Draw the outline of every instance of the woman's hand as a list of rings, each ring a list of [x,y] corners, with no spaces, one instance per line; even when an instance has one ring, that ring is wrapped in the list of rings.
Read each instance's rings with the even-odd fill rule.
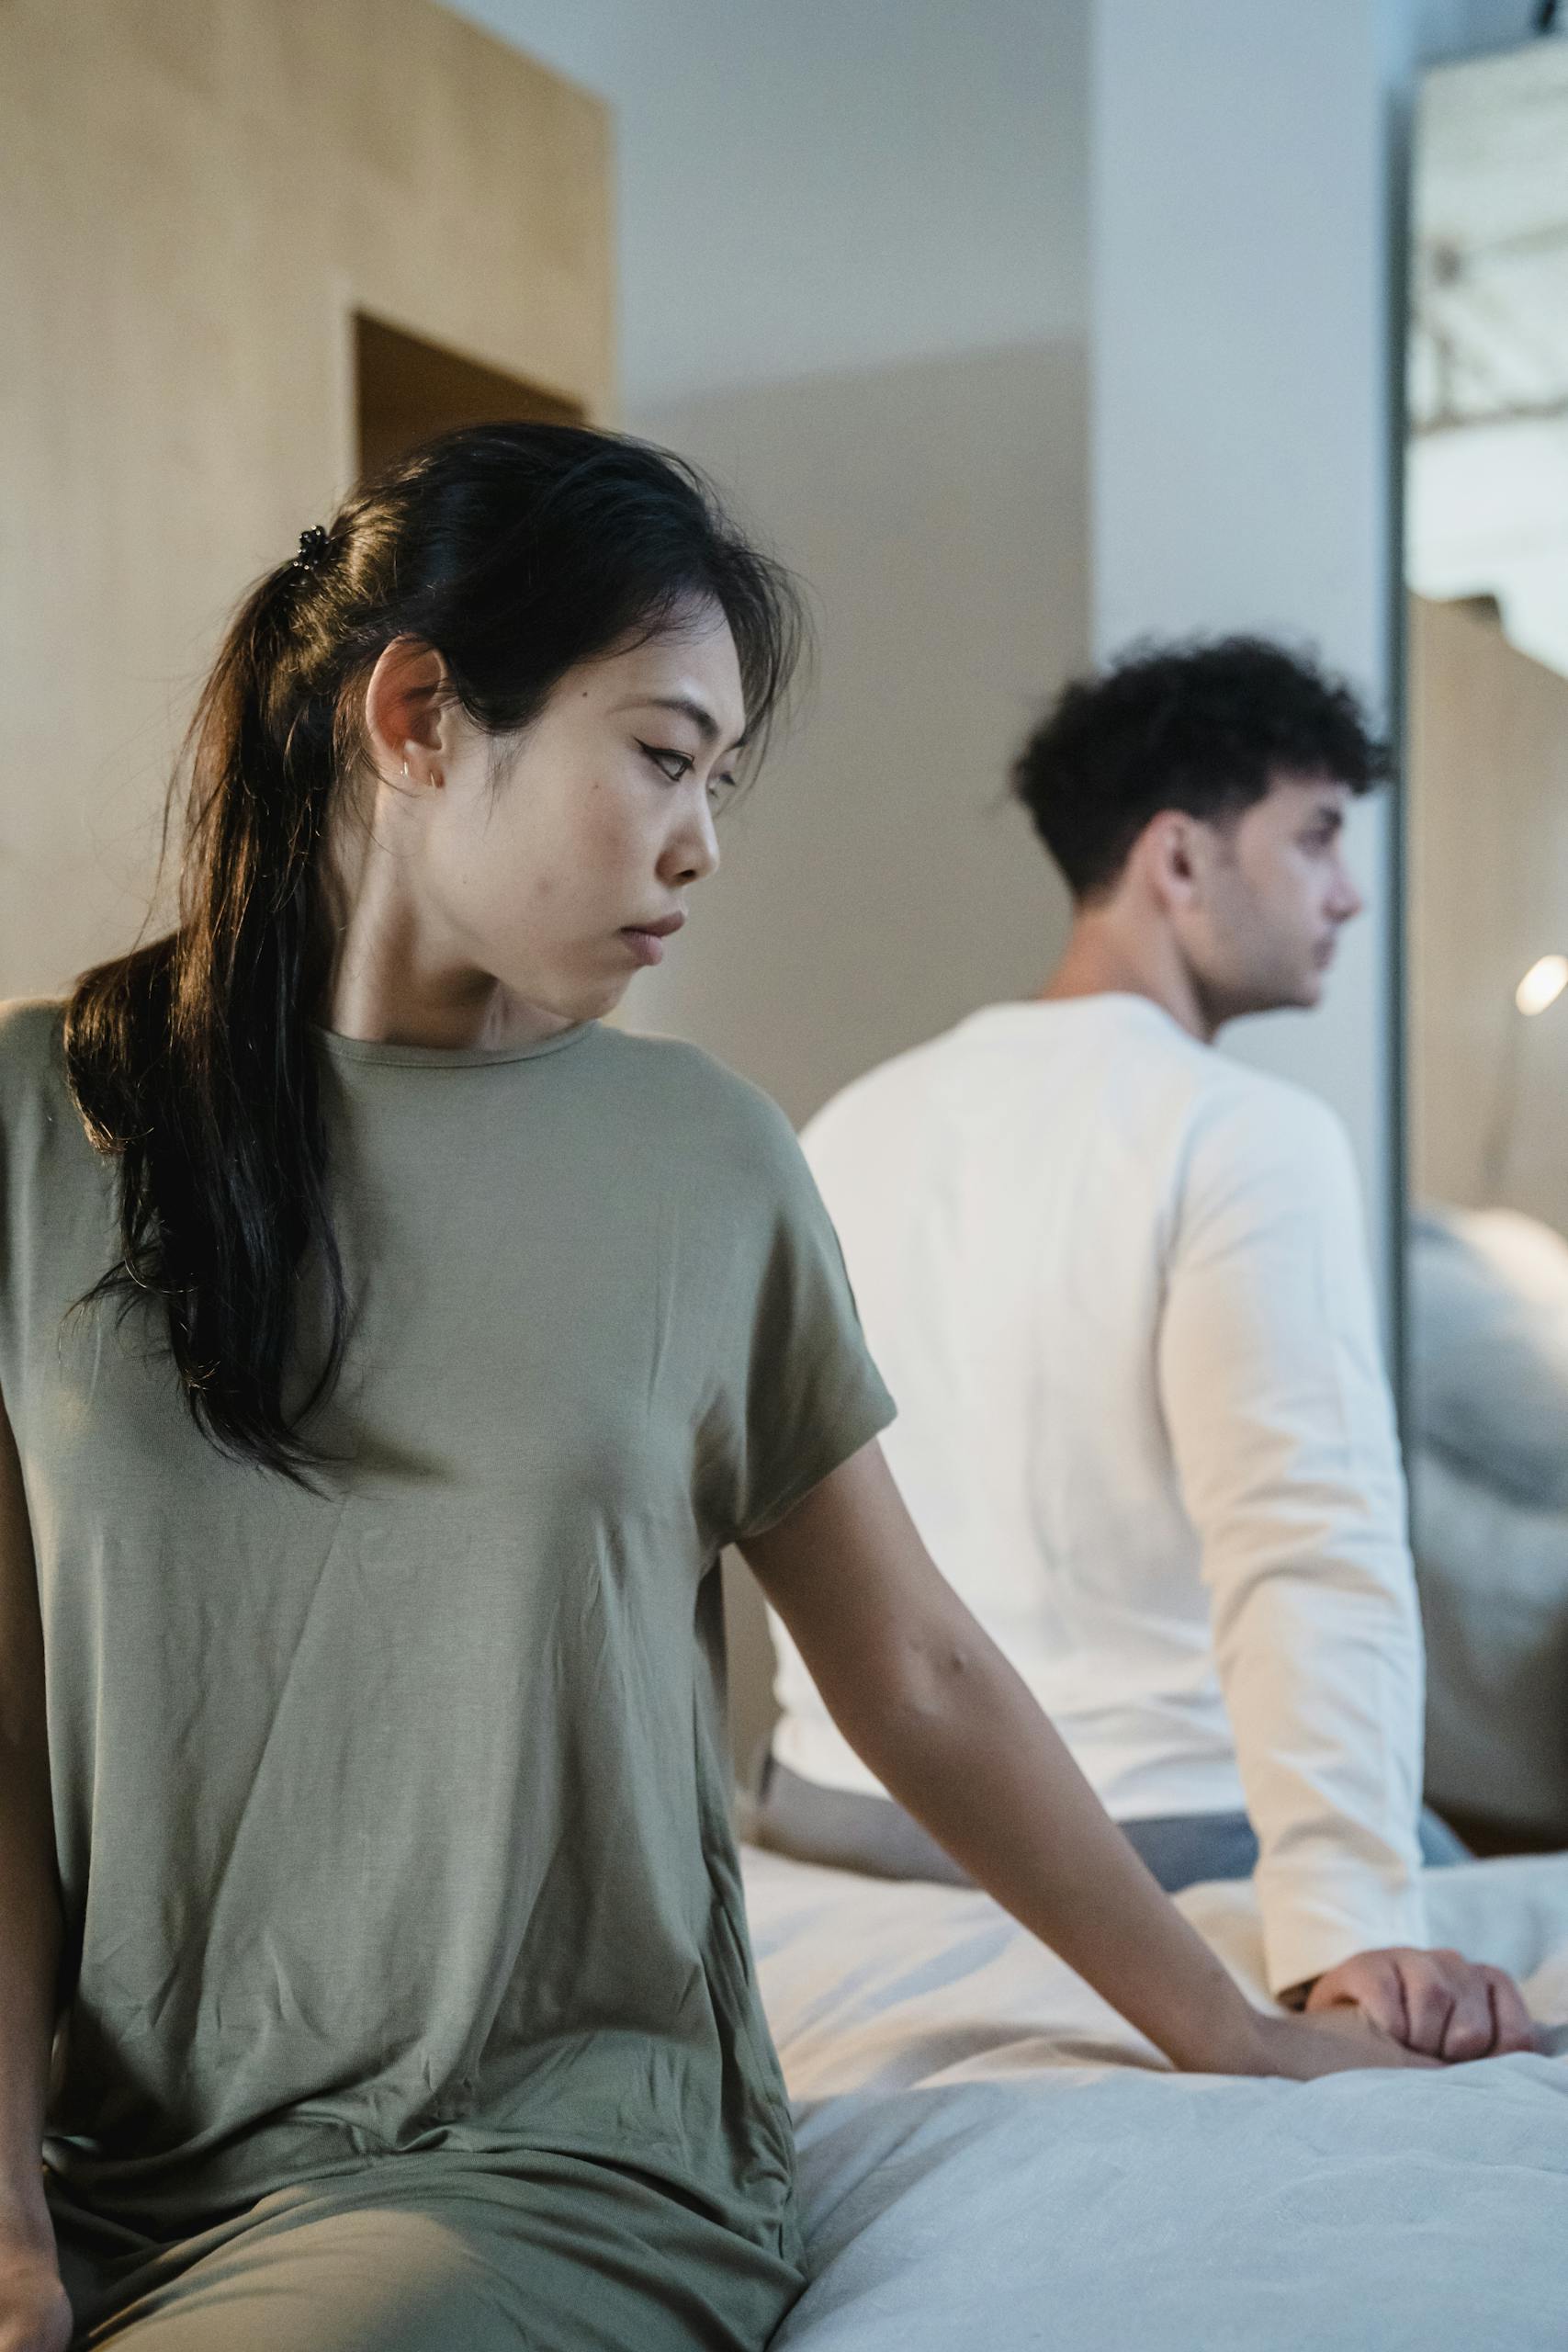
[[[73,2314],[59,2274],[53,2241],[35,2231],[16,2231],[0,2228],[0,2352],[67,2352],[74,2331]]]
[[[1359,2009],[1345,2006],[1319,2017],[1255,2013],[1249,2046],[1205,2071],[1278,2076],[1303,2081],[1346,2070],[1416,2068],[1431,2070],[1441,2062],[1416,2052],[1381,2030]]]

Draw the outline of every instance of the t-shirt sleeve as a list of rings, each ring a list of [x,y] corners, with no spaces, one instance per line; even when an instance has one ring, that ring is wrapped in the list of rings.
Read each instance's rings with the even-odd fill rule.
[[[728,1541],[745,1541],[773,1526],[815,1487],[890,1423],[896,1408],[866,1347],[838,1237],[798,1144],[782,1114],[770,1103],[751,1202],[733,1369],[733,1393],[722,1416],[725,1461],[718,1467]]]

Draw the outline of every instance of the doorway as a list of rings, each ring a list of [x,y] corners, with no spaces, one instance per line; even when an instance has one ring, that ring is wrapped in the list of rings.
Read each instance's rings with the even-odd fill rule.
[[[475,424],[516,420],[572,424],[585,421],[581,404],[361,312],[354,320],[358,473],[370,475],[417,445],[443,432]]]

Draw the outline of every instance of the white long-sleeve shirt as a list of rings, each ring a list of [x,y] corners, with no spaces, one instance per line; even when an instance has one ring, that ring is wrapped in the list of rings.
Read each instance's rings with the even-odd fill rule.
[[[1247,1811],[1261,1842],[1258,1875],[1269,1984],[1280,1991],[1370,1947],[1426,1941],[1417,1845],[1424,1672],[1396,1435],[1374,1327],[1359,1194],[1344,1132],[1323,1102],[1202,1046],[1151,1000],[1111,995],[994,1005],[850,1085],[810,1123],[802,1141],[840,1235],[871,1349],[900,1409],[883,1442],[897,1482],[937,1564],[1021,1672],[1115,1817]],[[874,1792],[879,1786],[832,1724],[798,1653],[777,1620],[780,1760],[817,1782]]]

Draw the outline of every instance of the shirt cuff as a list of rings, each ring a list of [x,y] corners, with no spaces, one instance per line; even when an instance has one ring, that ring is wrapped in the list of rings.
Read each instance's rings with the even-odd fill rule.
[[[1266,1980],[1272,1997],[1317,1976],[1360,1952],[1399,1945],[1424,1948],[1429,1940],[1425,1895],[1419,1873],[1390,1878],[1359,1869],[1295,1867],[1260,1868],[1254,1878],[1262,1921]]]

